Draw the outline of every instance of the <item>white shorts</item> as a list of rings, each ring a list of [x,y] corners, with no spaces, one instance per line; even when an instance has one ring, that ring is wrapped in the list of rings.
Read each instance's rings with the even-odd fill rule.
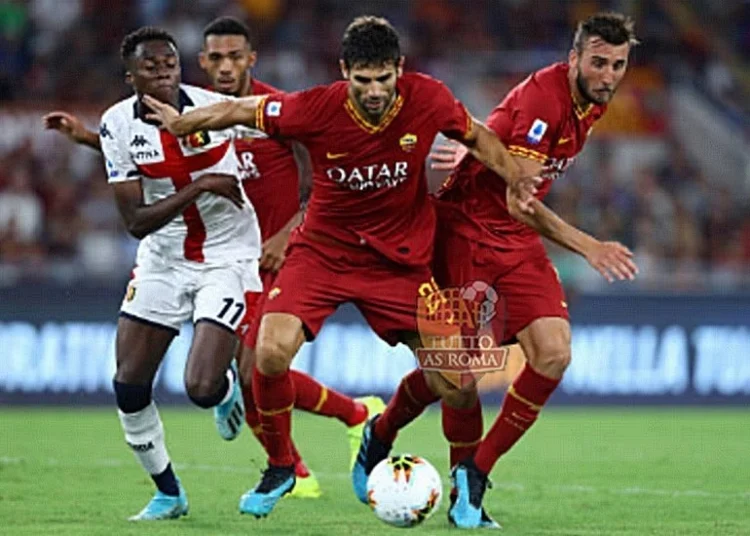
[[[246,300],[263,290],[258,271],[258,260],[228,262],[223,264],[205,265],[188,262],[172,262],[168,264],[155,260],[135,268],[121,307],[121,314],[178,331],[183,324],[192,318],[193,323],[203,320],[214,322],[237,333],[244,318],[247,307]]]

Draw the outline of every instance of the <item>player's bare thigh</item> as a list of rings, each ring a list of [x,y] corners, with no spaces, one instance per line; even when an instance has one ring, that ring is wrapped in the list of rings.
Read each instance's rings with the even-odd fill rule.
[[[556,379],[562,378],[564,372],[571,360],[571,337],[570,324],[566,319],[558,317],[542,317],[536,319],[518,333],[516,335],[530,365],[538,372],[548,377]]]
[[[120,316],[118,322],[116,341],[116,369],[115,380],[121,383],[137,385],[150,385],[167,350],[173,339],[177,334],[176,330]]]
[[[302,320],[294,314],[273,312],[264,314],[260,324],[255,351],[256,365],[262,374],[272,376],[280,374],[289,368],[294,357],[305,340],[305,334]],[[243,364],[243,374],[252,373],[252,363],[249,370]]]
[[[191,397],[203,398],[212,396],[221,386],[222,382],[238,344],[238,337],[226,327],[204,320],[199,320],[195,326],[193,338],[187,360],[184,379],[186,390]]]

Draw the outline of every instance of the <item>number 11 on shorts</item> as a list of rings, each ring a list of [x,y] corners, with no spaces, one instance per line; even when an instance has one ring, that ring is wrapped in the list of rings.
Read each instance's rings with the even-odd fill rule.
[[[224,305],[216,318],[223,319],[232,309],[233,304],[236,309],[233,314],[229,322],[233,327],[241,317],[245,309],[245,305],[244,302],[236,301],[233,298],[229,297],[223,299]]]

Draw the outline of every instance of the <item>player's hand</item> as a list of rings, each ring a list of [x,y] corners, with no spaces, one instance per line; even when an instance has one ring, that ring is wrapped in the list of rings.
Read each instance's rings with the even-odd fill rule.
[[[533,215],[534,211],[533,203],[538,192],[538,188],[544,180],[540,177],[521,177],[507,184],[507,192],[506,196],[508,204],[513,204],[518,211],[524,214]]]
[[[451,171],[457,167],[459,163],[468,152],[468,148],[462,144],[455,141],[449,140],[448,142],[437,146],[428,156],[431,160],[430,169],[440,171]]]
[[[286,230],[282,229],[263,243],[260,264],[261,269],[277,272],[281,267],[285,259],[285,253],[290,234]]]
[[[76,143],[82,143],[86,138],[88,131],[82,122],[75,115],[60,111],[55,111],[48,114],[43,117],[43,122],[46,129],[57,130]]]
[[[610,284],[616,280],[634,280],[639,271],[636,265],[632,260],[633,254],[629,249],[620,243],[612,241],[604,242],[596,241],[589,251],[585,252],[584,256],[591,266],[599,272]]]
[[[208,192],[218,195],[227,199],[239,208],[243,207],[244,201],[238,180],[235,176],[226,174],[212,173],[203,175],[194,182],[199,185],[201,191]]]
[[[169,104],[160,101],[149,95],[143,95],[142,102],[152,111],[146,114],[146,118],[159,124],[159,126],[167,130],[175,136],[183,136],[189,134],[189,132],[184,132],[180,130],[179,119],[180,115],[178,111]]]

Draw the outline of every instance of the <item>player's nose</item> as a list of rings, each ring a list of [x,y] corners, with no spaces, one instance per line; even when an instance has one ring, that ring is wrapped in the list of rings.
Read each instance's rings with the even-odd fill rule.
[[[232,68],[232,64],[231,60],[227,57],[222,59],[219,65],[219,71],[223,74],[227,74],[231,73]]]

